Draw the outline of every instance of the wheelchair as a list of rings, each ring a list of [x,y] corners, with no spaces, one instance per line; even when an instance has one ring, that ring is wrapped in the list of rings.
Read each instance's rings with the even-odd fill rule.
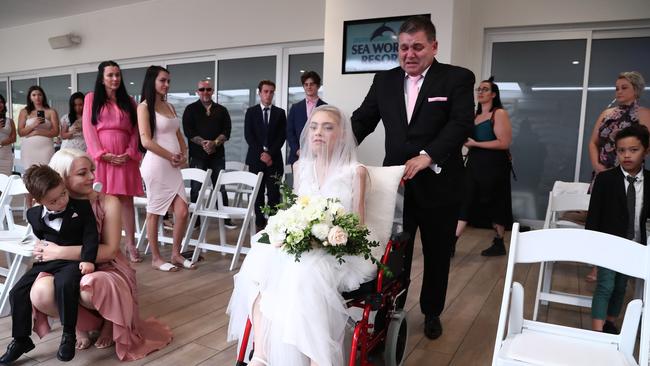
[[[406,248],[409,242],[407,233],[394,234],[387,244],[381,262],[392,272],[390,277],[383,270],[379,270],[374,280],[364,283],[357,290],[342,294],[349,308],[360,308],[363,312],[362,318],[356,322],[349,344],[350,350],[343,353],[348,355],[347,362],[348,366],[370,366],[378,364],[373,361],[383,353],[383,366],[400,366],[404,364],[408,335],[406,312],[403,308],[410,280],[404,268],[406,257]],[[237,358],[236,366],[246,366],[246,354],[252,327],[250,319],[248,319]],[[252,355],[253,349],[248,356]]]

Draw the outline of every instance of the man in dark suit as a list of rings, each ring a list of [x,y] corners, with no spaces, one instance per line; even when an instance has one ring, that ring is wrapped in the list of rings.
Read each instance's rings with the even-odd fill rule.
[[[248,108],[245,114],[244,131],[248,149],[246,160],[250,172],[254,173],[263,172],[264,176],[256,200],[255,208],[256,216],[256,225],[259,231],[266,225],[266,220],[260,208],[265,205],[265,190],[268,197],[268,205],[273,206],[280,202],[280,192],[276,177],[281,177],[284,172],[284,164],[281,150],[286,138],[286,115],[283,109],[272,105],[275,89],[275,83],[269,80],[262,80],[258,85],[258,92],[260,99],[260,104]]]
[[[473,96],[474,74],[467,69],[436,62],[437,46],[434,26],[428,18],[418,16],[406,19],[399,31],[399,67],[375,75],[372,86],[362,104],[353,114],[351,119],[354,132],[359,143],[374,130],[381,118],[386,132],[384,166],[405,164],[404,230],[411,234],[407,255],[406,275],[410,277],[410,270],[415,233],[419,227],[423,250],[424,262],[423,282],[420,297],[420,307],[425,316],[424,332],[429,339],[436,339],[443,333],[439,317],[444,308],[451,250],[454,239],[460,201],[459,187],[463,168],[461,149],[473,126]]]
[[[301,75],[301,80],[306,98],[294,104],[290,108],[287,120],[287,141],[289,148],[289,153],[288,164],[292,164],[299,158],[300,148],[300,137],[307,120],[314,108],[327,103],[320,99],[318,95],[318,91],[321,85],[321,79],[318,73],[314,71],[307,71]]]

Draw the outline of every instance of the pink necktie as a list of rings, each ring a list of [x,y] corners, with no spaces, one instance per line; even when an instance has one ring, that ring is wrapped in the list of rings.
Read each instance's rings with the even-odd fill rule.
[[[407,106],[407,120],[410,124],[410,122],[414,109],[418,95],[419,91],[418,82],[423,76],[420,75],[416,76],[408,76],[408,80],[407,85],[408,85],[407,94],[408,105]]]

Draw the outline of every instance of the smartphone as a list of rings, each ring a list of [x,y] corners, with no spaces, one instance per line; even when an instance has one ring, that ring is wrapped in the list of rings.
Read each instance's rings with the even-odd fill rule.
[[[43,118],[44,120],[45,116],[45,111],[43,110],[38,110],[36,115],[37,115],[38,118]]]

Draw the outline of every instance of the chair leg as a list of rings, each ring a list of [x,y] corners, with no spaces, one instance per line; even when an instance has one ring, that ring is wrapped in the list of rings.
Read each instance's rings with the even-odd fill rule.
[[[242,222],[242,227],[238,237],[238,239],[232,261],[231,260],[230,272],[234,269],[238,259],[246,233],[245,227],[251,222],[251,215],[247,215],[249,216],[246,216],[243,223]]]
[[[197,244],[195,247],[192,259],[192,262],[197,262],[199,257],[200,249],[202,248],[202,244],[205,243],[205,237],[207,232],[208,222],[210,218],[204,215],[202,221],[201,219],[201,224],[199,236],[197,240]]]
[[[195,212],[193,212],[190,219],[189,223],[186,229],[186,231],[182,245],[181,252],[184,252],[188,250],[190,243],[191,239],[191,235],[197,218]]]
[[[220,218],[219,220],[218,218],[219,232],[220,240],[220,244],[223,246],[227,244],[227,240],[224,222],[224,219]],[[225,252],[221,252],[222,256],[225,256],[226,253]]]
[[[136,244],[136,250],[140,251],[140,249],[147,238],[146,237],[147,220],[145,218],[144,222],[141,227],[140,235],[138,236],[138,240]],[[149,244],[147,239],[147,243],[144,252],[145,256],[146,255],[148,250],[149,250]]]

